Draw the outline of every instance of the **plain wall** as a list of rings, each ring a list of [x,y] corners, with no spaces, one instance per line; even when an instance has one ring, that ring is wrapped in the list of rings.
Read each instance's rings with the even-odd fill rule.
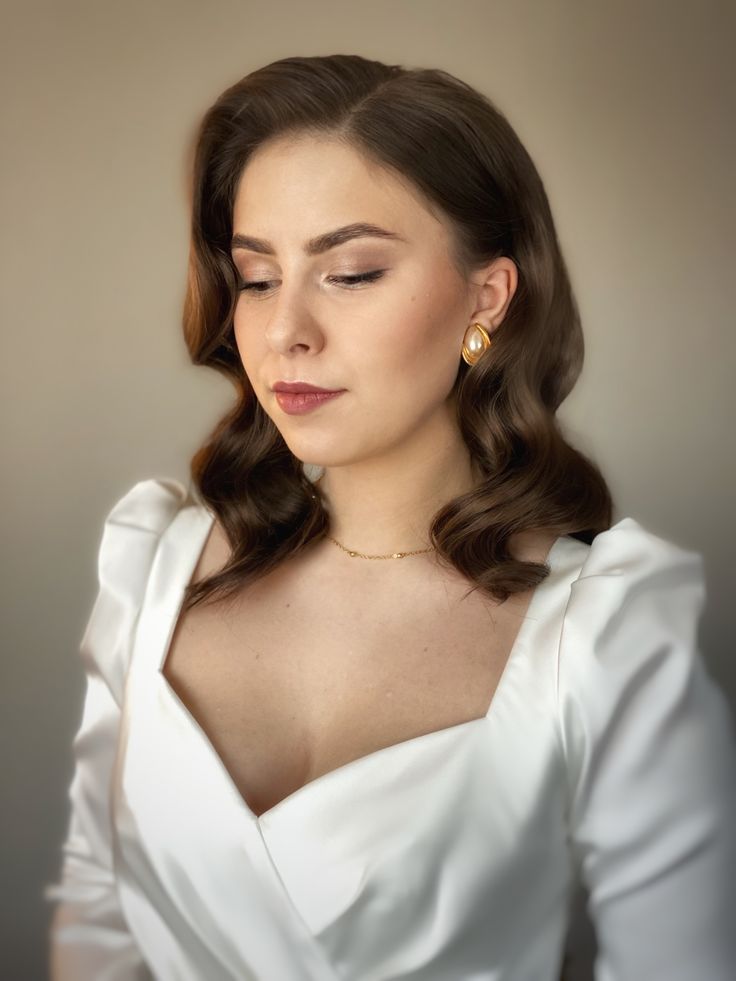
[[[570,439],[600,464],[614,492],[617,518],[630,514],[650,530],[705,554],[709,602],[701,625],[702,649],[712,673],[736,701],[731,618],[733,606],[735,286],[734,4],[714,0],[611,2],[459,0],[257,3],[229,0],[5,3],[0,45],[2,153],[0,165],[2,322],[3,633],[2,684],[6,795],[3,804],[3,974],[24,979],[45,978],[48,906],[41,898],[41,886],[57,876],[72,767],[71,742],[81,717],[83,678],[77,650],[96,593],[96,556],[104,515],[136,480],[164,474],[187,480],[189,457],[232,398],[232,388],[216,374],[189,365],[180,326],[188,245],[184,163],[186,149],[202,113],[224,88],[258,66],[287,55],[354,53],[410,67],[441,67],[477,86],[496,102],[525,142],[545,182],[583,318],[587,357],[580,381],[560,413]]]

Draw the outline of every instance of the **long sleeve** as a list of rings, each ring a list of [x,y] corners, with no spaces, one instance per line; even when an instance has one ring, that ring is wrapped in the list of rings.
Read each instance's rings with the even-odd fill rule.
[[[175,514],[186,491],[177,481],[151,479],[137,483],[112,509],[105,521],[98,558],[99,591],[79,649],[84,667],[86,685],[81,722],[73,742],[74,770],[69,792],[71,811],[63,846],[60,879],[45,886],[42,898],[58,903],[49,932],[52,981],[138,981],[152,977],[127,926],[116,891],[111,832],[110,789],[115,760],[125,680],[135,628],[160,534]]]
[[[628,517],[595,539],[570,594],[560,641],[558,679],[561,738],[567,764],[570,847],[589,897],[589,911],[597,936],[596,981],[731,981],[736,975],[736,750],[731,712],[722,691],[709,676],[698,648],[697,629],[705,598],[703,559],[647,531]]]

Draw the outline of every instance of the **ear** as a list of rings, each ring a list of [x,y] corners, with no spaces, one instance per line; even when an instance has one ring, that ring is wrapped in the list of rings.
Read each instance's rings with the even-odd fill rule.
[[[472,309],[469,314],[468,324],[479,321],[489,334],[501,323],[516,290],[518,282],[518,270],[513,260],[504,255],[493,260],[490,264],[476,271],[472,277],[471,284]]]

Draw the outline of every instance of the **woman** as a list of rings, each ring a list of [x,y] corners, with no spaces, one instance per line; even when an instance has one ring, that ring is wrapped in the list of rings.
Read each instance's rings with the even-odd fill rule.
[[[386,979],[542,981],[560,978],[573,886],[584,883],[599,946],[596,976],[607,981],[724,981],[732,976],[736,793],[730,711],[697,650],[696,627],[704,601],[702,557],[655,536],[629,516],[611,524],[612,500],[599,469],[566,441],[554,414],[581,372],[583,345],[579,319],[542,181],[510,125],[489,100],[451,75],[341,56],[283,59],[252,73],[223,93],[201,122],[193,160],[191,264],[183,327],[193,363],[214,366],[234,381],[238,400],[193,459],[191,487],[163,478],[140,481],[111,509],[100,545],[100,591],[80,648],[88,673],[62,876],[45,894],[59,902],[52,929],[52,975],[58,979]]]

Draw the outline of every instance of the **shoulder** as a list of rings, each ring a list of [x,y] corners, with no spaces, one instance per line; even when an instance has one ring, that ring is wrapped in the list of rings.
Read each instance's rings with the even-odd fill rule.
[[[101,674],[117,701],[121,699],[124,680],[129,660],[135,625],[142,605],[148,580],[161,537],[183,507],[197,504],[185,486],[177,480],[165,477],[154,477],[137,482],[114,503],[104,519],[97,560],[98,591],[79,650],[87,670]]]
[[[142,480],[133,485],[113,506],[105,520],[105,525],[127,526],[136,529],[160,534],[189,497],[188,491],[180,481],[167,477],[156,477]]]
[[[558,657],[558,684],[563,685],[603,669],[639,661],[641,667],[653,658],[663,658],[665,650],[674,651],[679,659],[691,659],[697,646],[697,625],[705,603],[704,559],[700,552],[685,548],[649,530],[631,517],[625,517],[578,551],[579,571],[571,583],[561,629]]]
[[[98,556],[98,576],[100,588],[137,605],[141,600],[160,537],[190,499],[187,489],[176,479],[159,477],[142,480],[133,485],[112,507],[104,521]]]
[[[706,593],[703,556],[700,552],[686,548],[649,530],[631,517],[625,517],[595,538],[590,546],[584,546],[578,553],[581,568],[571,584],[561,630],[558,665],[558,679],[562,684],[572,671],[579,677],[611,662],[650,661],[652,657],[662,657],[665,650],[675,650],[680,660],[692,657],[697,646],[697,626],[705,604]]]
[[[628,752],[629,763],[643,767],[644,754],[667,733],[670,748],[680,741],[681,761],[705,755],[705,749],[693,750],[693,742],[702,737],[715,757],[726,758],[732,751],[729,708],[724,693],[710,676],[699,647],[698,629],[706,598],[703,555],[657,535],[629,516],[596,537],[584,556],[578,575],[571,584],[559,639],[557,665],[557,696],[561,738],[572,782],[586,781],[610,751],[621,767]]]
[[[587,549],[578,579],[580,582],[601,576],[617,582],[621,588],[629,589],[636,584],[641,585],[655,575],[670,569],[688,569],[692,573],[702,574],[703,558],[700,552],[688,549],[647,529],[632,517],[624,517],[605,532],[599,533]]]

